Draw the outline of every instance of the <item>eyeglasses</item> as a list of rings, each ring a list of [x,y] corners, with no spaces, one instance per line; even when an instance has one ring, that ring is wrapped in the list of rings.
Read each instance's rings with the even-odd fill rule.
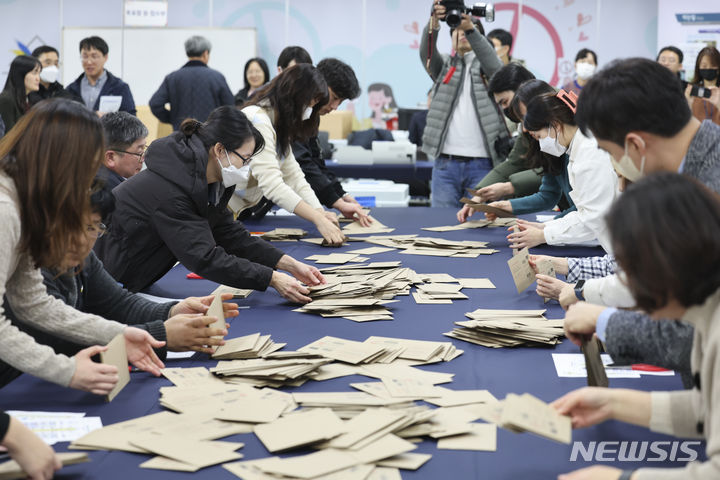
[[[245,157],[236,151],[234,150],[231,152],[233,153],[239,157],[243,162],[242,166],[249,164],[252,159],[252,157],[246,158],[248,157]]]
[[[86,225],[86,231],[87,235],[95,238],[99,238],[103,236],[107,231],[107,226],[102,223],[98,223],[94,225]]]
[[[147,147],[145,147],[142,152],[143,153],[132,152],[121,150],[111,150],[117,153],[120,153],[132,155],[137,157],[141,159],[145,157],[147,149]]]

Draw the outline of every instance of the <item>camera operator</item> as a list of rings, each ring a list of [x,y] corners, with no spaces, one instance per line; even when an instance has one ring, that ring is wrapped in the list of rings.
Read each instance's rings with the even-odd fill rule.
[[[479,21],[463,13],[460,25],[451,31],[453,46],[457,54],[453,56],[441,55],[435,51],[441,20],[445,19],[446,9],[440,0],[434,0],[430,23],[424,28],[420,50],[420,55],[423,65],[435,83],[435,93],[428,112],[427,123],[423,137],[423,151],[435,160],[432,176],[432,207],[457,207],[467,188],[473,188],[496,165],[505,159],[503,152],[498,153],[494,147],[497,140],[509,137],[502,114],[487,90],[485,81],[503,66],[492,44],[485,38],[483,28]]]

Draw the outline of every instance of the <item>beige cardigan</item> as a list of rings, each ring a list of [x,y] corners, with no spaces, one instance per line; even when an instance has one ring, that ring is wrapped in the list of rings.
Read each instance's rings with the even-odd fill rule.
[[[669,469],[639,469],[636,474],[637,479],[669,480],[674,479],[720,479],[720,289],[706,300],[703,305],[690,308],[681,319],[694,325],[695,333],[691,358],[691,364],[696,380],[696,386],[691,390],[651,393],[651,411],[650,430],[685,438],[705,438],[707,461],[690,463],[683,468]]]
[[[79,312],[63,302],[48,295],[39,269],[34,267],[32,259],[26,254],[18,254],[21,232],[21,223],[15,182],[4,172],[0,170],[0,255],[0,296],[5,295],[16,316],[19,320],[45,331],[53,333],[62,338],[84,345],[100,344],[105,345],[124,329],[125,325],[96,316]],[[22,332],[0,311],[0,359],[21,371],[64,386],[68,386],[75,371],[75,360],[66,356],[56,354],[52,348],[36,343],[32,337]]]
[[[277,150],[277,140],[271,117],[272,113],[259,106],[250,106],[242,109],[243,112],[264,137],[265,147],[261,152],[254,156],[250,164],[251,173],[247,185],[237,185],[235,192],[229,203],[230,208],[237,214],[242,211],[257,204],[260,200],[264,196],[280,207],[292,213],[302,199],[314,209],[323,208],[305,177],[303,172],[290,149],[287,156],[281,158]]]

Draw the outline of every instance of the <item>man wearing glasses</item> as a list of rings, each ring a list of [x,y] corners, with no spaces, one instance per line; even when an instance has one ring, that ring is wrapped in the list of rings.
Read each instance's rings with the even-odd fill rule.
[[[102,165],[98,172],[97,177],[105,182],[107,188],[111,190],[128,178],[141,171],[147,146],[146,141],[148,130],[144,124],[136,117],[126,112],[114,112],[103,115],[101,122],[103,126],[107,147]]]
[[[84,73],[79,76],[74,82],[67,86],[67,90],[82,99],[87,108],[97,112],[101,117],[106,113],[113,111],[123,111],[135,115],[136,111],[134,100],[128,84],[106,70],[104,66],[107,61],[109,48],[106,42],[101,37],[91,36],[80,41],[80,57]]]

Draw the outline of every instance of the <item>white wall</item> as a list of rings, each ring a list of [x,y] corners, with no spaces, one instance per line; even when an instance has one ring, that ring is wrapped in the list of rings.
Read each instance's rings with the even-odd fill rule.
[[[354,67],[364,89],[371,83],[381,81],[392,85],[398,105],[411,106],[423,102],[430,82],[420,63],[417,46],[422,28],[427,22],[432,0],[169,0],[168,27],[252,27],[257,29],[258,51],[273,68],[280,50],[290,43],[306,47],[316,61],[328,56],[336,56]],[[526,60],[530,69],[540,78],[551,80],[558,69],[558,82],[569,76],[576,51],[584,46],[596,50],[601,64],[618,57],[641,56],[654,58],[657,47],[658,0],[524,0],[498,3],[497,21],[485,27],[511,29],[516,8],[526,7],[518,22],[515,55]],[[33,48],[43,43],[60,47],[61,25],[76,27],[121,27],[122,0],[0,0],[0,83],[4,81],[17,39]],[[365,95],[357,101],[358,116],[369,116]],[[450,48],[445,26],[440,35],[440,50],[447,53]],[[64,55],[78,55],[77,50],[69,49]],[[556,49],[551,39],[553,35],[558,39]]]

